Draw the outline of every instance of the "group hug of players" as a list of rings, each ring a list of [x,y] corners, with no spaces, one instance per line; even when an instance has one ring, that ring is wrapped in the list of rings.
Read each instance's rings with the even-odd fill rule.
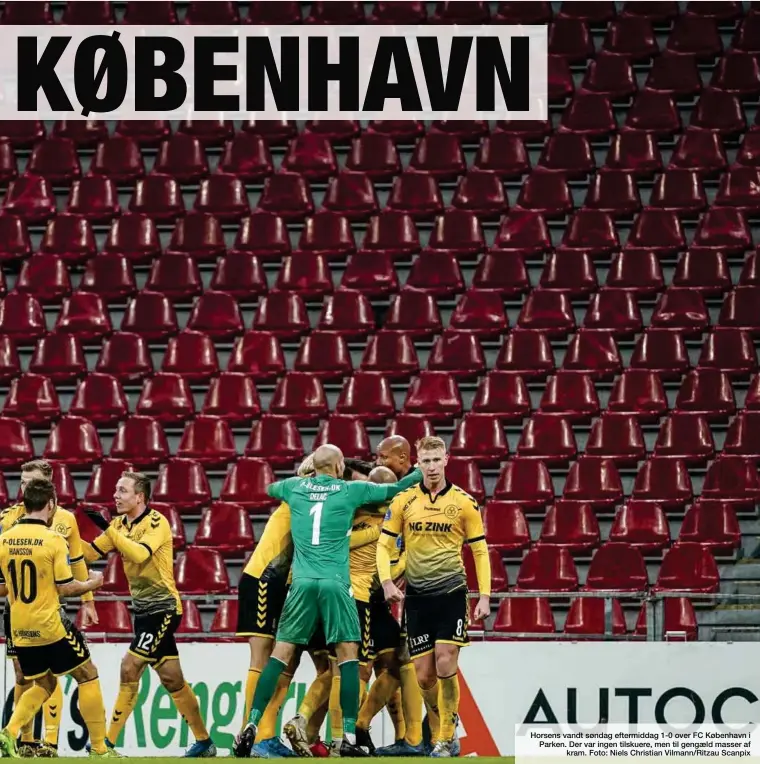
[[[269,520],[239,582],[238,636],[249,638],[251,660],[246,682],[244,722],[232,752],[238,757],[331,756],[456,756],[459,752],[456,730],[459,704],[458,653],[468,642],[469,606],[461,546],[468,542],[473,552],[480,596],[473,613],[479,619],[490,611],[490,566],[481,517],[475,500],[445,479],[446,448],[439,438],[425,438],[417,443],[418,467],[412,470],[409,442],[398,436],[384,440],[377,449],[377,465],[346,459],[335,446],[322,446],[302,463],[296,476],[269,486],[270,495],[281,502]],[[103,533],[90,544],[81,540],[73,514],[57,506],[49,464],[39,460],[25,465],[22,472],[23,503],[0,514],[0,595],[8,594],[4,623],[8,655],[16,671],[13,714],[0,735],[0,748],[5,756],[55,756],[63,697],[57,677],[68,674],[78,683],[80,712],[90,734],[89,755],[116,757],[122,731],[136,703],[140,676],[150,664],[196,738],[186,757],[209,757],[217,755],[194,694],[184,679],[174,636],[183,610],[173,577],[172,535],[166,518],[150,508],[150,481],[140,473],[124,472],[114,491],[116,517],[111,523],[92,513]],[[106,557],[111,551],[121,555],[133,602],[135,636],[121,664],[120,688],[107,730],[100,683],[84,637],[60,611],[60,596],[81,596],[83,624],[98,622],[91,593],[102,584],[102,574],[87,569],[86,563]],[[283,726],[292,750],[277,738],[277,718],[303,651],[308,651],[318,673],[295,717]],[[395,744],[375,750],[368,729],[373,718],[386,706],[395,728]],[[41,707],[44,715],[44,740],[34,741],[32,723]],[[328,747],[319,740],[319,731],[329,710],[332,741]],[[401,626],[392,613],[390,605],[404,601]]]

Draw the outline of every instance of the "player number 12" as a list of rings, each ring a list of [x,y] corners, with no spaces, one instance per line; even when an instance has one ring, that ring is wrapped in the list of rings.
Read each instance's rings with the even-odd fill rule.
[[[324,502],[321,502],[314,504],[310,510],[310,517],[313,517],[312,534],[312,539],[311,543],[315,546],[319,545],[320,539],[320,530],[321,516]]]

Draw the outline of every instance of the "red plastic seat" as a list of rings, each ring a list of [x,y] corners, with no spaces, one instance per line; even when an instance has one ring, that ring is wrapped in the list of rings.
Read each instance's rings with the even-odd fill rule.
[[[435,297],[449,297],[464,291],[465,284],[458,261],[454,255],[447,251],[438,252],[426,250],[419,255],[414,261],[406,283],[406,287],[412,287],[415,291],[427,293]]]
[[[622,15],[611,20],[608,26],[602,47],[602,50],[620,55],[627,56],[631,61],[638,62],[647,60],[659,52],[659,46],[650,20],[643,17]]]
[[[95,505],[99,508],[113,505],[114,488],[122,473],[132,469],[132,465],[125,461],[106,457],[98,464],[94,466],[84,494],[84,501],[89,504]],[[96,530],[93,538],[101,532],[90,523],[91,527]]]
[[[525,258],[535,258],[540,257],[552,249],[552,242],[547,222],[542,214],[531,210],[513,209],[503,218],[491,251],[503,251],[520,255]]]
[[[573,599],[564,626],[564,634],[587,636],[605,635],[607,631],[606,601],[601,598],[584,598]],[[619,600],[612,598],[611,603],[610,626],[611,634],[624,636],[627,632],[625,617]]]
[[[115,252],[104,252],[87,262],[86,268],[79,286],[79,292],[92,292],[97,294],[106,302],[115,301],[121,301],[134,295],[138,291],[131,263],[125,256]]]
[[[760,259],[757,252],[752,252],[747,257],[741,272],[739,280],[739,285],[756,285],[760,284]]]
[[[706,499],[716,499],[743,505],[752,504],[760,498],[760,479],[756,467],[752,461],[736,455],[721,455],[709,466],[702,488],[702,497]]]
[[[760,16],[756,12],[748,14],[744,19],[741,19],[738,27],[732,41],[731,47],[734,49],[754,53],[760,52]]]
[[[24,345],[35,344],[47,333],[42,308],[35,298],[30,295],[19,292],[11,292],[0,301],[0,334],[6,335],[13,339],[17,345]]]
[[[361,130],[360,123],[355,120],[318,120],[308,120],[305,125],[305,131],[325,136],[333,144],[349,144],[354,137],[358,136]]]
[[[673,153],[670,164],[671,167],[695,171],[704,176],[709,176],[725,170],[728,164],[727,158],[720,135],[716,132],[701,129],[689,128],[682,136]]]
[[[692,54],[684,54],[676,53],[666,50],[659,56],[655,58],[651,69],[645,83],[645,88],[670,95],[677,99],[687,99],[696,95],[702,90],[702,81],[697,68],[697,58]]]
[[[572,557],[566,548],[541,544],[530,549],[521,563],[517,578],[517,590],[524,591],[552,591],[561,592],[578,590],[578,576]]]
[[[760,286],[752,285],[748,286],[739,286],[727,294],[720,311],[719,322],[721,326],[736,328],[756,335],[760,334],[760,319],[757,315],[757,302],[760,297]]]
[[[410,443],[412,455],[412,459],[416,458],[416,442],[422,438],[436,434],[433,426],[428,420],[409,414],[403,413],[399,413],[390,421],[384,432],[385,437],[390,437],[396,435],[401,435]],[[459,460],[461,461],[468,462],[468,460]]]
[[[222,157],[219,161],[219,169],[223,172],[235,175],[246,183],[256,183],[271,175],[274,170],[274,166],[265,137],[255,133],[241,132],[235,134],[234,138],[226,143]]]
[[[206,291],[195,302],[187,324],[188,329],[203,332],[216,341],[228,340],[242,333],[244,329],[242,316],[238,305],[234,297],[224,292],[212,291]]]
[[[442,327],[441,320],[437,304],[432,294],[412,288],[405,288],[392,299],[390,308],[384,324],[384,329],[407,332],[411,337],[426,337],[440,332]]]
[[[273,291],[261,298],[254,320],[254,327],[258,330],[266,331],[278,338],[289,339],[294,339],[308,332],[309,328],[309,321],[304,303],[300,295],[292,292]]]
[[[341,289],[361,292],[368,297],[378,297],[396,293],[399,289],[399,280],[391,258],[388,254],[384,253],[370,257],[360,255],[351,257],[343,274],[340,285]]]
[[[178,590],[183,594],[226,594],[230,588],[230,583],[223,556],[215,550],[198,548],[190,546],[186,551],[179,554],[175,564],[175,579]]]
[[[745,378],[755,372],[758,367],[757,357],[750,334],[740,329],[732,327],[718,327],[712,333],[708,335],[702,348],[698,363],[698,368],[705,368],[714,369],[725,372],[732,378]]]
[[[480,24],[487,23],[490,15],[488,3],[482,2],[437,2],[435,13],[431,20],[432,23],[446,24]]]
[[[282,166],[285,170],[302,174],[308,181],[325,181],[338,172],[337,160],[329,140],[323,136],[315,133],[306,132],[295,137],[291,142],[283,160]]]
[[[538,288],[529,294],[523,305],[517,321],[517,327],[526,330],[539,331],[550,337],[563,337],[575,330],[575,319],[569,296],[564,293]]]
[[[551,21],[552,15],[552,8],[550,3],[546,2],[524,2],[499,2],[497,6],[497,12],[494,18],[501,23],[543,24]]]
[[[191,600],[185,600],[183,603],[183,611],[180,622],[175,633],[180,640],[192,640],[204,631],[201,615],[195,602]]]
[[[572,464],[568,473],[563,491],[563,499],[575,502],[583,502],[595,509],[605,509],[616,505],[623,499],[623,486],[615,462],[611,459],[601,458],[594,456],[584,455]]]
[[[94,235],[87,220],[79,215],[63,213],[59,215],[47,225],[40,247],[40,253],[59,255],[64,262],[78,264],[97,254],[97,249]]]
[[[211,493],[205,471],[201,463],[192,459],[176,458],[171,458],[160,467],[153,491],[153,501],[170,503],[180,513],[196,513],[203,507],[207,506],[211,500]]]
[[[191,391],[187,380],[178,374],[167,372],[159,372],[145,382],[135,408],[137,414],[153,418],[163,424],[180,424],[191,418],[195,413],[195,406]]]
[[[430,354],[427,368],[431,370],[448,372],[458,379],[473,379],[486,371],[486,361],[478,337],[471,333],[451,329],[446,331],[436,339]]]
[[[712,369],[694,369],[685,376],[678,393],[675,404],[675,410],[702,415],[709,421],[723,421],[736,412],[736,404],[733,389],[728,375],[720,371]]]
[[[405,379],[416,374],[420,367],[416,351],[411,335],[401,332],[381,330],[369,338],[359,367],[363,371],[384,374],[389,380]]]
[[[752,235],[747,220],[741,211],[731,207],[711,207],[701,218],[694,237],[693,246],[701,249],[706,247],[719,248],[727,254],[742,253],[753,246]]]
[[[625,129],[652,133],[659,138],[668,138],[681,131],[681,118],[672,96],[668,93],[644,88],[634,97],[633,102],[626,116]]]
[[[145,2],[144,0],[138,1],[131,0],[127,5],[123,23],[140,25],[153,24],[159,25],[172,24],[178,23],[173,2],[167,2],[162,0]]]
[[[615,381],[607,405],[609,411],[633,416],[642,422],[655,421],[668,411],[668,402],[662,381],[655,372],[644,369],[629,368],[625,370]]]
[[[636,548],[628,544],[620,542],[607,542],[600,547],[592,560],[586,579],[586,588],[590,590],[610,590],[636,592],[645,591],[648,586],[648,577],[646,567],[640,551]]]
[[[707,200],[699,173],[695,171],[676,168],[668,168],[656,181],[649,203],[651,207],[658,208],[677,213],[681,216],[693,216],[703,211],[707,206]]]
[[[673,412],[669,417],[663,420],[654,449],[654,455],[660,457],[672,457],[682,459],[688,464],[701,464],[714,457],[715,447],[711,431],[707,419],[700,415],[689,412]]]
[[[489,135],[485,136],[482,140],[472,166],[482,171],[491,171],[503,179],[517,180],[530,171],[531,165],[529,156],[522,139],[518,136],[498,129]],[[549,62],[550,69],[555,61],[562,67],[566,67],[564,60],[550,55]]]
[[[172,232],[170,243],[166,250],[167,254],[181,253],[186,254],[199,261],[215,261],[220,256],[225,254],[226,245],[219,220],[211,214],[205,213],[192,212],[178,220]]]
[[[483,252],[487,248],[479,219],[474,213],[465,210],[449,209],[436,219],[428,245],[430,250],[450,253],[461,258],[474,256]]]
[[[370,302],[365,295],[358,291],[343,289],[335,292],[335,294],[326,298],[318,322],[317,329],[338,333],[344,336],[347,340],[364,338],[375,330],[375,319]]]
[[[312,448],[327,444],[333,444],[340,448],[346,457],[364,459],[370,458],[371,452],[370,442],[362,422],[351,416],[336,414],[331,414],[320,426]]]
[[[667,42],[666,50],[676,53],[685,54],[694,54],[698,59],[711,61],[722,53],[723,47],[716,22],[713,18],[686,13],[677,17]]]
[[[345,381],[336,405],[335,412],[342,415],[353,416],[365,422],[384,422],[395,415],[396,408],[389,380],[381,375],[363,371],[359,371]]]
[[[690,599],[683,597],[667,598],[663,600],[663,613],[662,624],[659,624],[663,637],[669,641],[693,641],[697,639],[698,631],[698,625],[693,606]],[[647,636],[647,604],[643,603],[636,622],[634,633],[643,637]]]
[[[469,458],[451,456],[447,466],[447,477],[450,481],[472,497],[476,504],[482,504],[485,500],[486,492],[482,476],[477,464],[474,460]],[[505,583],[507,575],[501,576],[494,563],[492,554],[492,565],[494,565],[494,572],[493,583],[497,587],[499,579]]]
[[[162,294],[177,301],[184,300],[198,296],[202,293],[203,286],[198,265],[188,254],[178,252],[174,253],[166,253],[153,261],[149,276],[145,286],[146,290]]]
[[[15,344],[11,338],[5,335],[0,335],[0,381],[7,383],[21,373],[21,368],[19,356]],[[82,365],[79,370],[81,374],[85,368],[83,356],[80,351]],[[34,372],[38,371],[30,364],[30,371]],[[36,345],[38,350],[43,343],[42,341]]]
[[[656,591],[666,591],[717,592],[719,588],[719,572],[713,556],[710,551],[699,543],[683,542],[677,542],[665,554],[654,589]]]
[[[252,330],[247,332],[235,342],[228,364],[228,371],[243,373],[249,376],[254,380],[272,380],[285,371],[285,363],[283,354],[275,334],[267,331]]]
[[[116,642],[123,641],[128,641],[133,632],[132,620],[126,602],[117,600],[111,601],[98,601],[96,611],[98,615],[98,623],[85,626],[83,618],[84,611],[79,611],[75,620],[75,624],[79,629],[88,634],[88,639],[93,639],[94,634],[102,634],[107,635],[108,639]]]
[[[67,138],[50,136],[37,143],[33,150],[27,166],[27,172],[41,176],[54,185],[66,185],[81,176],[81,169],[74,142]]]
[[[679,534],[678,543],[693,542],[699,544],[714,554],[731,554],[741,545],[741,532],[734,508],[728,503],[706,501],[698,501],[687,510]]]
[[[56,210],[55,199],[50,182],[42,176],[25,173],[10,182],[3,203],[3,213],[15,215],[27,223],[38,224],[44,222],[54,215]]]
[[[161,372],[176,374],[189,382],[205,382],[219,373],[219,365],[216,350],[212,338],[208,335],[198,331],[187,329],[181,332],[175,337],[169,339],[161,367]]]
[[[683,337],[679,332],[666,329],[648,329],[637,341],[630,362],[630,368],[642,369],[658,373],[664,379],[678,379],[689,370],[690,362]]]
[[[110,316],[104,301],[100,295],[92,293],[78,291],[63,300],[62,306],[54,328],[54,332],[76,334],[83,343],[87,343],[98,340],[112,332]]]
[[[129,211],[137,213],[142,213],[159,222],[172,222],[185,213],[185,207],[179,184],[175,178],[169,175],[160,173],[152,173],[137,181],[129,205]]]
[[[75,468],[88,468],[100,461],[103,455],[101,443],[96,429],[91,420],[80,416],[66,415],[59,420],[52,430],[44,448],[43,454],[44,458],[54,460]]]
[[[617,125],[610,100],[604,95],[586,92],[577,92],[572,98],[562,114],[560,125],[561,130],[585,135],[592,139],[602,139],[616,132]]]
[[[541,171],[537,169],[523,182],[517,202],[517,206],[524,210],[529,210],[540,214],[548,219],[563,218],[573,210],[573,199],[566,179],[563,174],[549,171]]]
[[[147,290],[142,290],[130,301],[122,319],[121,328],[122,332],[128,332],[138,334],[148,341],[155,341],[164,340],[178,332],[177,317],[173,306],[167,295]]]
[[[700,334],[708,328],[710,319],[702,295],[696,290],[672,287],[660,295],[650,321],[652,327],[679,331],[685,336],[692,334]]]
[[[539,597],[533,598],[524,598],[509,598],[502,601],[499,607],[493,626],[494,632],[501,634],[555,634],[556,626],[549,599]],[[511,637],[511,639],[520,639],[520,637]]]
[[[714,203],[721,206],[727,206],[735,208],[743,212],[747,215],[756,216],[760,210],[760,191],[757,190],[760,183],[760,168],[743,166],[737,166],[729,169],[722,177],[720,186]]]
[[[4,213],[0,218],[0,262],[10,262],[24,259],[31,254],[31,242],[27,231],[25,222],[19,217]]]
[[[444,207],[441,195],[435,177],[427,173],[417,172],[409,170],[396,177],[393,184],[387,204],[387,209],[407,213],[414,220],[431,220],[443,211]]]
[[[346,168],[351,171],[364,173],[371,181],[389,181],[402,170],[401,163],[392,137],[384,133],[370,131],[364,133],[353,141],[350,152],[346,161]]]
[[[530,458],[515,456],[508,460],[501,472],[494,488],[494,499],[519,505],[527,512],[539,509],[543,515],[543,507],[554,502],[554,489],[550,473],[544,462]]]
[[[120,424],[112,444],[110,452],[110,457],[129,461],[137,467],[151,468],[158,465],[169,457],[169,449],[165,432],[157,419],[146,416],[134,415]]]
[[[245,374],[237,372],[224,372],[212,379],[205,397],[202,409],[204,415],[219,417],[233,424],[248,423],[260,414],[261,407],[259,397],[253,379]]]
[[[582,90],[604,95],[613,100],[618,101],[626,99],[633,95],[638,89],[632,66],[627,57],[601,51],[590,61],[581,85]]]
[[[496,551],[509,554],[520,553],[530,547],[531,543],[530,529],[521,508],[517,505],[499,501],[493,500],[488,502],[482,511],[482,516],[489,548]]]
[[[549,27],[549,45],[548,49],[550,54],[560,56],[567,59],[569,63],[574,64],[585,63],[587,59],[594,56],[594,43],[587,25],[583,20],[569,17],[556,17]]]
[[[658,503],[665,509],[678,510],[691,501],[693,493],[691,480],[684,460],[651,456],[641,467],[638,472],[633,486],[632,499]]]
[[[731,275],[725,254],[721,250],[706,248],[693,248],[681,256],[676,268],[673,278],[673,286],[698,292],[706,296],[721,295],[731,288]]]
[[[281,291],[292,291],[298,293],[304,300],[315,300],[333,291],[332,275],[327,260],[323,255],[309,252],[285,257],[275,283],[275,289]]]
[[[484,170],[472,169],[460,178],[452,200],[452,206],[457,209],[469,211],[475,214],[482,220],[497,220],[509,209],[509,204],[502,180],[496,173]]]
[[[661,257],[669,257],[686,248],[686,241],[682,226],[675,210],[660,209],[648,207],[638,215],[630,232],[625,248],[626,250],[645,251],[652,251]]]
[[[760,411],[742,411],[730,424],[723,447],[723,454],[737,455],[755,461],[760,461],[760,437],[754,428],[760,426]]]
[[[659,553],[670,545],[671,537],[669,524],[665,514],[659,504],[653,502],[632,500],[621,507],[617,513],[611,528],[609,537],[611,542],[621,542],[637,549],[643,555],[651,555]]]
[[[217,502],[213,508],[205,510],[200,521],[193,544],[199,547],[214,549],[226,557],[238,557],[254,548],[255,541],[253,528],[248,514],[243,507],[239,505]]]
[[[61,415],[61,408],[58,396],[51,380],[47,377],[31,373],[26,373],[12,380],[8,394],[3,405],[2,416],[17,418],[26,423],[30,427],[41,427],[49,424]]]
[[[283,219],[277,214],[257,209],[252,215],[243,218],[239,226],[235,240],[228,254],[246,254],[258,257],[263,261],[279,261],[282,256],[290,253],[291,247],[288,230]]]
[[[517,448],[517,455],[526,458],[539,459],[550,465],[564,465],[575,458],[577,451],[577,447],[574,435],[569,422],[564,418],[539,412],[533,415],[523,429]]]
[[[300,433],[294,420],[286,417],[263,414],[259,420],[254,423],[245,450],[246,456],[264,460],[276,467],[289,467],[304,455],[304,449]]]
[[[304,372],[292,371],[279,380],[271,401],[269,411],[274,414],[290,417],[300,422],[309,422],[322,418],[327,415],[328,410],[327,401],[320,380],[309,373]]]
[[[250,206],[243,181],[238,177],[231,174],[218,172],[201,181],[198,193],[194,203],[194,209],[199,212],[208,213],[225,222],[238,221],[250,213]]]
[[[17,292],[28,294],[34,298],[41,304],[59,303],[71,293],[71,283],[65,262],[58,255],[39,252],[25,260],[15,286]],[[4,278],[1,284],[4,288]]]
[[[353,254],[356,250],[354,238],[349,219],[342,215],[335,212],[322,210],[305,221],[304,228],[299,239],[297,251],[301,253],[320,255],[328,259],[340,259]]]
[[[209,286],[213,290],[224,292],[234,297],[240,302],[248,302],[266,293],[268,288],[267,282],[261,262],[257,256],[246,252],[232,252],[219,258]]]
[[[49,377],[52,381],[61,383],[70,382],[86,373],[87,367],[79,338],[75,335],[70,335],[53,333],[40,338],[36,344],[29,368],[31,372]],[[18,368],[18,358],[14,349],[4,348],[2,368],[13,377],[12,371]],[[8,335],[3,335],[8,342]]]
[[[268,462],[261,459],[246,456],[239,459],[231,465],[224,481],[220,495],[221,501],[239,504],[246,508],[250,513],[270,508],[274,503],[266,492],[268,485],[274,482],[274,475]],[[304,453],[300,451],[299,458]]]
[[[294,364],[295,371],[309,373],[323,380],[338,380],[351,375],[352,369],[351,357],[345,340],[342,336],[328,332],[316,331],[302,339]]]
[[[590,293],[595,292],[598,288],[596,273],[590,254],[586,250],[566,249],[559,249],[550,255],[542,272],[539,284],[541,288],[566,293],[572,298],[578,298]]]
[[[599,413],[600,406],[597,394],[592,381],[588,375],[564,371],[560,371],[548,379],[539,404],[539,411],[562,416],[572,422],[586,422]]]
[[[461,396],[454,377],[446,372],[422,370],[417,376],[413,378],[408,388],[403,407],[404,413],[422,417],[434,423],[441,422],[447,422],[461,415],[463,407]]]
[[[186,134],[197,137],[204,146],[222,146],[226,140],[232,138],[234,131],[234,123],[230,120],[226,120],[219,119],[215,120],[182,120],[177,128],[177,132]],[[213,5],[219,5],[215,1]]]
[[[646,456],[646,448],[640,426],[635,417],[627,414],[606,413],[594,422],[586,445],[586,454],[613,459],[618,465],[635,464]]]
[[[475,288],[467,291],[458,301],[455,309],[450,318],[450,325],[452,329],[477,333],[481,337],[497,336],[508,330],[507,317],[504,309],[503,298],[498,292],[491,290],[480,290]],[[387,321],[385,327],[392,328]],[[432,315],[432,311],[428,311],[428,315]]]
[[[497,415],[502,421],[521,422],[526,417],[530,415],[531,403],[527,387],[523,378],[517,374],[506,371],[493,370],[481,379],[472,402],[472,412]]]
[[[760,410],[760,375],[755,375],[750,382],[748,390],[745,398],[744,407],[748,410]],[[734,402],[733,391],[731,388],[731,401]],[[733,414],[735,409],[732,409],[728,414]]]
[[[613,334],[608,331],[589,330],[582,328],[571,337],[562,366],[563,370],[589,375],[593,379],[612,379],[622,370],[622,363]]]
[[[248,120],[243,122],[242,131],[261,135],[269,146],[285,146],[299,132],[296,123],[290,120],[283,119],[279,120]],[[249,17],[252,23],[259,23],[253,20],[258,17],[262,10],[268,8],[270,12],[274,7],[271,3],[263,2],[257,2],[249,10]],[[280,3],[279,8],[284,9],[284,5]],[[297,10],[298,18],[300,18],[300,10]]]
[[[600,543],[600,534],[599,525],[591,505],[587,503],[560,500],[548,508],[542,527],[539,542],[542,546],[549,545],[564,548],[572,554],[581,554],[588,553]]]
[[[13,148],[26,148],[31,147],[46,136],[46,131],[44,122],[36,120],[2,120],[0,123],[0,138],[8,139]]]
[[[142,263],[149,262],[161,253],[161,246],[155,222],[145,215],[128,213],[113,222],[104,246],[104,251],[124,254],[132,263]]]
[[[751,53],[737,50],[729,50],[719,61],[713,72],[710,82],[711,87],[737,94],[743,98],[756,97],[760,92],[760,68],[755,56]]]
[[[700,96],[689,121],[690,128],[713,131],[722,135],[733,135],[746,132],[746,121],[740,100],[734,95],[725,91],[707,87]]]
[[[518,374],[527,380],[534,379],[544,379],[555,371],[554,355],[546,334],[523,329],[514,329],[506,337],[499,351],[495,364],[496,369]]]
[[[196,460],[207,467],[215,467],[224,466],[235,458],[236,454],[235,442],[228,422],[221,418],[204,415],[200,415],[186,423],[177,451],[177,456]]]
[[[526,265],[522,257],[518,256],[510,256],[510,252],[489,252],[480,258],[479,263],[472,278],[472,287],[481,290],[495,290],[503,297],[517,297],[530,291],[530,283]]]
[[[368,18],[369,23],[396,24],[418,24],[425,23],[427,16],[426,4],[423,2],[377,2],[373,4],[373,9]]]
[[[300,174],[286,171],[280,171],[266,179],[261,197],[259,201],[259,209],[278,215],[288,222],[295,221],[301,221],[314,212],[314,205],[307,179]]]
[[[28,461],[34,457],[34,447],[25,423],[17,419],[0,416],[0,467],[16,469],[20,467],[24,462]]]
[[[453,180],[466,172],[466,163],[457,135],[445,132],[432,131],[420,138],[411,157],[409,167],[417,171],[428,173],[440,180]]]
[[[386,210],[377,215],[373,216],[368,223],[367,231],[361,245],[360,253],[387,254],[394,258],[408,258],[419,252],[421,248],[419,237],[413,218],[409,214],[392,210]]]
[[[486,465],[500,462],[508,456],[508,445],[502,423],[499,418],[492,414],[467,413],[456,428],[450,448],[451,455],[456,456],[472,457],[478,464]]]
[[[111,375],[94,372],[90,374],[79,383],[69,408],[69,413],[88,418],[96,425],[112,425],[128,416],[129,406],[120,382]]]
[[[114,135],[105,138],[98,145],[89,169],[92,174],[105,176],[118,184],[130,184],[145,174],[145,166],[138,142],[130,136]],[[82,3],[86,5],[90,3]]]

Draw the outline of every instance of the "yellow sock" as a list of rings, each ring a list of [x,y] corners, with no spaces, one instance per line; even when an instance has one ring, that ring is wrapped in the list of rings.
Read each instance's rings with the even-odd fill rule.
[[[428,714],[428,718],[431,732],[431,739],[433,743],[438,741],[440,733],[439,689],[438,678],[430,688],[421,688],[422,694]]]
[[[31,722],[33,723],[35,716],[49,696],[48,691],[39,685],[33,685],[27,688],[24,688],[17,704],[15,705],[13,713],[6,727],[12,737],[17,738],[23,727]]]
[[[459,708],[460,692],[459,688],[458,673],[445,677],[439,677],[439,688],[440,735],[440,740],[450,740],[454,737],[456,720]]]
[[[320,730],[325,719],[326,718],[329,706],[329,692],[328,697],[316,711],[312,715],[308,721],[306,731],[307,737],[310,743],[314,743],[318,739]],[[331,687],[331,680],[330,682],[330,689]]]
[[[299,714],[309,721],[319,708],[326,704],[329,699],[332,683],[332,672],[329,668],[318,675],[310,685],[304,697],[298,710]]]
[[[245,690],[245,702],[244,711],[241,729],[245,727],[247,723],[253,703],[253,699],[255,691],[261,672],[259,669],[249,668]]]
[[[286,673],[282,673],[279,678],[277,687],[272,698],[268,704],[257,728],[257,734],[255,742],[259,742],[277,737],[277,721],[279,713],[288,691],[293,675]]]
[[[105,744],[106,728],[105,710],[100,682],[97,678],[79,684],[79,707],[82,718],[88,730],[93,752],[98,753],[105,753],[107,749]]]
[[[406,725],[406,740],[410,745],[417,746],[422,742],[423,698],[417,679],[414,666],[412,662],[402,665],[400,671],[403,712]]]
[[[34,735],[33,731],[34,725],[34,718],[22,727],[21,736],[21,743],[29,743],[34,741]],[[14,709],[18,707],[19,702],[24,693],[33,685],[30,684],[20,685],[17,682],[14,686]]]
[[[115,745],[124,727],[136,704],[138,693],[139,683],[121,683],[118,695],[113,710],[107,737],[110,742]]]
[[[357,721],[357,726],[368,730],[372,720],[388,703],[395,692],[399,687],[399,681],[386,670],[381,673],[372,684],[365,700],[361,706]]]
[[[57,680],[55,690],[43,707],[44,723],[44,742],[49,745],[57,746],[59,738],[63,704],[63,694],[60,682]]]
[[[176,707],[187,723],[196,740],[199,741],[207,740],[209,735],[201,715],[197,699],[194,693],[188,684],[185,684],[183,688],[177,692],[171,695]]]
[[[342,712],[340,702],[340,687],[341,683],[339,674],[332,677],[331,691],[330,695],[329,704],[331,734],[332,740],[341,740],[343,737],[343,723]]]
[[[387,710],[394,727],[394,741],[399,741],[407,737],[407,731],[402,704],[402,693],[400,687],[398,687],[386,705]]]

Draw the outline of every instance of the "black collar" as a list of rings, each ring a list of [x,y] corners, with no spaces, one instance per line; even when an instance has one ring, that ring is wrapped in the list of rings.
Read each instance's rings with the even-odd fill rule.
[[[426,494],[431,501],[434,502],[440,497],[444,496],[452,487],[452,483],[450,481],[446,480],[444,488],[433,498],[430,492],[424,484],[424,482],[419,483],[420,488],[424,494]]]
[[[151,511],[150,507],[146,507],[143,513],[138,516],[131,524],[125,514],[123,518],[123,524],[129,528],[134,527],[149,515]]]
[[[47,522],[41,519],[27,517],[23,517],[17,522],[20,524],[24,524],[41,525],[47,527]]]

